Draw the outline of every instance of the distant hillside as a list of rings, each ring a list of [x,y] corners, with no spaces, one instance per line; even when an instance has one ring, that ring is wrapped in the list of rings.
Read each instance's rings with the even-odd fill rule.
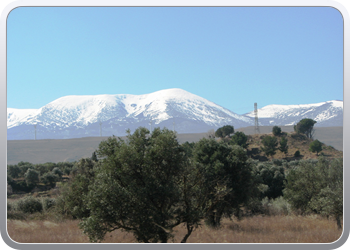
[[[27,161],[36,164],[38,163],[53,162],[76,161],[84,157],[91,157],[92,153],[97,149],[100,142],[107,139],[109,137],[84,137],[86,138],[66,139],[56,139],[34,140],[7,140],[7,164],[16,164],[21,161]],[[332,127],[328,128],[316,128],[315,138],[318,139],[326,145],[330,145],[337,149],[342,150],[343,132],[342,127]],[[192,142],[196,142],[204,137],[208,138],[209,133],[190,133],[186,134],[178,134],[178,140],[181,144],[186,141]],[[247,127],[245,128],[237,129],[237,131],[242,131],[248,135],[254,134],[254,127]],[[272,132],[272,125],[268,127],[260,127],[260,132],[267,134]],[[288,132],[294,131],[291,126],[282,127],[281,125],[282,131]],[[252,143],[250,147],[254,147]],[[294,146],[290,150],[291,153]],[[258,137],[262,135],[255,135]]]
[[[314,139],[317,139],[327,145],[331,145],[332,146],[336,149],[342,151],[343,149],[343,127],[315,127]],[[247,135],[250,135],[255,134],[255,127],[253,126],[249,126],[251,127],[246,127],[237,129],[237,131],[239,131],[243,132]],[[273,126],[261,126],[259,127],[261,135],[262,134],[267,134],[272,132],[272,130]],[[281,128],[282,132],[287,132],[289,133],[294,131],[294,130],[293,126],[278,126]]]
[[[287,138],[288,142],[288,152],[286,155],[277,149],[276,154],[272,157],[267,158],[260,148],[263,144],[262,143],[262,139],[267,136],[273,136],[272,132],[267,134],[254,134],[248,136],[248,142],[249,144],[247,149],[248,155],[255,159],[263,160],[274,159],[284,159],[288,160],[305,159],[315,159],[319,157],[316,154],[309,151],[309,145],[314,140],[308,138],[302,134],[298,134],[294,132],[288,133],[284,132],[282,136],[276,136],[279,143],[283,136]],[[338,158],[343,156],[343,152],[336,149],[332,146],[322,143],[322,151],[318,154],[327,157],[334,158]],[[294,153],[297,151],[301,152],[300,153],[300,157],[294,157]]]

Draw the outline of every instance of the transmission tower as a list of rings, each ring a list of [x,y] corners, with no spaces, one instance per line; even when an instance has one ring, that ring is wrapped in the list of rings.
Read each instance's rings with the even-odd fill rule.
[[[175,122],[173,117],[173,132],[175,132]]]
[[[258,114],[257,107],[257,103],[254,103],[254,107],[255,121],[255,133],[259,133],[258,134],[260,133],[258,121]]]

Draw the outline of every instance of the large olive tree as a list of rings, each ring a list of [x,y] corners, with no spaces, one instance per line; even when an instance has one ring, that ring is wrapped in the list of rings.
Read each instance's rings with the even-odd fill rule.
[[[181,242],[185,242],[193,230],[199,225],[199,221],[203,218],[203,206],[206,202],[203,188],[203,181],[197,165],[189,160],[182,146],[178,143],[175,132],[169,130],[156,128],[151,134],[146,128],[139,128],[131,135],[129,130],[126,141],[114,137],[102,142],[97,151],[99,158],[99,163],[94,169],[95,176],[93,182],[89,187],[89,191],[83,202],[90,214],[84,218],[80,225],[83,230],[89,237],[92,242],[101,241],[107,232],[120,229],[133,233],[137,241],[146,243],[159,242],[166,242],[173,236],[172,232],[174,227],[180,224],[184,224],[188,231]]]

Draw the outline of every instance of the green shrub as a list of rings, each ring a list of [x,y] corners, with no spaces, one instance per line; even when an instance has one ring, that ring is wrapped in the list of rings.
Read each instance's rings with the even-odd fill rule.
[[[56,202],[57,201],[53,198],[43,198],[42,201],[42,206],[44,211],[46,211],[51,208],[55,206]]]
[[[294,153],[294,157],[300,157],[300,155],[301,155],[299,150],[298,150]]]
[[[37,199],[31,196],[28,196],[21,199],[17,202],[17,210],[26,213],[30,213],[41,212],[43,208],[42,203]]]
[[[266,197],[261,201],[263,209],[263,213],[267,215],[287,215],[291,214],[291,205],[281,196],[274,199],[269,199]]]
[[[274,136],[278,136],[281,135],[281,128],[277,126],[274,126],[272,130]]]

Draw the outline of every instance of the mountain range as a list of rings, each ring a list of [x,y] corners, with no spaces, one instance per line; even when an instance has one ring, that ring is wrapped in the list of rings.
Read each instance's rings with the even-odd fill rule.
[[[225,125],[232,125],[236,128],[254,125],[255,119],[254,111],[241,115],[235,113],[210,101],[181,89],[167,89],[148,94],[140,95],[119,94],[107,95],[64,96],[49,103],[39,109],[21,109],[7,108],[7,140],[40,139],[58,139],[97,136],[125,135],[128,128],[132,131],[141,126],[149,128],[157,127],[174,129],[179,133],[195,133],[206,132],[211,129],[216,129]],[[310,118],[317,121],[316,126],[343,126],[343,101],[328,101],[315,104],[291,105],[268,105],[258,110],[259,126],[265,126],[278,125],[282,126],[295,124],[303,118]]]

